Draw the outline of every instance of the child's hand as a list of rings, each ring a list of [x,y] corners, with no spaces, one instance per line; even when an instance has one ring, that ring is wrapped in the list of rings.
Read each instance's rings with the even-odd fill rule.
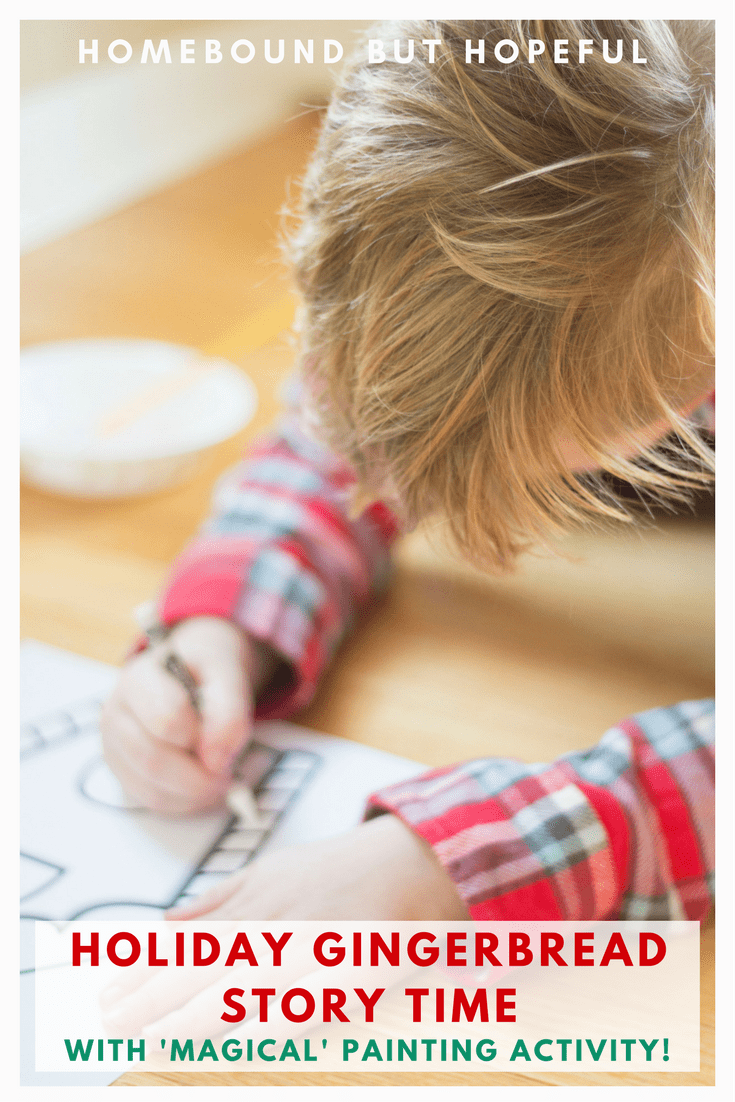
[[[337,837],[273,852],[228,878],[190,904],[169,912],[166,917],[177,920],[201,918],[216,920],[281,919],[308,920],[467,920],[470,916],[453,883],[429,847],[393,814],[385,814]]]
[[[101,726],[105,758],[130,797],[152,810],[184,814],[214,806],[223,798],[231,779],[232,763],[251,735],[254,692],[264,680],[268,663],[264,649],[231,622],[213,617],[196,617],[177,624],[166,638],[128,661],[114,691],[102,710]],[[202,714],[193,707],[186,690],[163,666],[163,661],[173,650],[196,679]]]
[[[361,920],[466,921],[470,917],[453,884],[426,843],[391,813],[362,824],[345,835],[269,853],[190,904],[167,913],[168,919],[236,920],[234,925],[243,920]],[[228,985],[241,982],[246,989],[249,967],[228,969],[221,960],[211,969],[191,968],[171,974],[171,969],[131,968],[126,976],[116,977],[113,986],[102,993],[102,1001],[108,1028],[156,1039],[169,1036],[214,1037],[232,1027],[223,1026],[221,982],[224,972],[230,972]],[[285,988],[293,982],[307,988],[313,980],[314,960],[307,943],[299,945],[298,930],[278,977]],[[291,1038],[308,1028],[280,1018],[274,1006],[269,1016],[269,1036]],[[389,968],[391,982],[402,975]],[[374,968],[367,982],[377,982]]]

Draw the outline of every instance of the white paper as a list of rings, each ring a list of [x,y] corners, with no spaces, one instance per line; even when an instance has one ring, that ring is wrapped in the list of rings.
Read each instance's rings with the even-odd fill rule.
[[[242,829],[228,808],[202,815],[174,819],[128,806],[120,786],[103,761],[96,718],[99,704],[115,684],[115,668],[30,640],[21,647],[21,917],[29,928],[35,919],[66,921],[75,918],[112,919],[156,919],[177,900],[197,894],[267,849],[328,837],[359,823],[367,795],[376,788],[405,779],[423,769],[417,763],[341,739],[318,734],[288,723],[262,723],[255,726],[255,749],[239,770],[255,791],[262,830]],[[34,1082],[32,1054],[24,1060],[26,1083]],[[27,973],[33,969],[32,947],[28,946],[21,965]]]

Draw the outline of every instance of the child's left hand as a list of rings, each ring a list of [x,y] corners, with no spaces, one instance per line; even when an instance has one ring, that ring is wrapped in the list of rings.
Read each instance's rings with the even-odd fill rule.
[[[466,920],[470,917],[452,882],[431,851],[430,847],[392,814],[386,814],[358,826],[344,835],[273,852],[232,876],[188,906],[167,913],[169,919],[254,920],[434,920],[439,921]],[[194,967],[172,975],[169,969],[132,968],[101,995],[107,1028],[155,1039],[168,1036],[213,1037],[223,1033],[221,971],[230,971],[228,983],[240,983],[240,973],[218,964],[220,973]],[[309,986],[314,968],[313,958],[296,941],[290,948],[288,967],[281,972],[280,981]],[[274,1008],[268,1024],[271,1037],[291,1037],[305,1029],[283,1019],[280,1024]]]
[[[453,883],[429,847],[393,814],[385,814],[362,824],[346,834],[313,843],[286,848],[264,856],[186,906],[168,912],[167,918],[179,920],[199,918],[246,920],[250,919],[343,920],[467,920],[470,916]]]

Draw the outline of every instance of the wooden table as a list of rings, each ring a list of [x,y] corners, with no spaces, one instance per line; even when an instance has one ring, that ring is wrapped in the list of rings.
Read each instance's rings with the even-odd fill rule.
[[[513,578],[489,578],[453,559],[438,530],[415,532],[398,549],[396,573],[388,593],[363,619],[300,720],[315,728],[434,764],[490,753],[541,761],[594,743],[605,729],[627,713],[713,692],[713,539],[711,515],[663,519],[654,528],[570,537],[562,548],[567,558],[527,558]],[[287,333],[294,305],[273,244],[287,181],[299,176],[313,139],[313,117],[302,115],[252,148],[24,258],[22,277],[23,343],[87,336],[151,337],[195,346],[244,366],[259,388],[261,403],[256,419],[241,437],[222,445],[187,486],[146,498],[112,502],[74,501],[28,489],[22,491],[22,633],[107,662],[121,662],[134,630],[130,609],[157,592],[169,564],[206,513],[211,482],[276,415],[278,387],[292,368]],[[710,1084],[714,1082],[714,928],[709,924],[702,940],[702,1071],[698,1074],[464,1074],[212,1075],[126,1074],[118,1084],[359,1085]]]

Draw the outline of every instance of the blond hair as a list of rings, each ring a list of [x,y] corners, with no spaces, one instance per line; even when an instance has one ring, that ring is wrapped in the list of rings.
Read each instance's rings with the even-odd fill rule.
[[[709,22],[583,21],[426,22],[382,25],[369,34],[384,41],[441,39],[433,65],[424,46],[407,65],[392,59],[369,65],[364,43],[347,65],[333,98],[304,185],[299,227],[290,240],[290,254],[304,305],[302,363],[326,438],[352,466],[362,486],[399,500],[408,521],[442,513],[465,554],[491,568],[507,568],[530,541],[544,541],[571,523],[630,518],[629,508],[613,494],[611,475],[657,498],[678,499],[709,477],[713,459],[707,444],[679,412],[701,392],[713,365],[713,26]],[[662,417],[674,433],[664,445],[648,446],[626,459],[644,427]],[[564,439],[583,450],[602,474],[574,475],[559,453]],[[495,61],[493,47],[504,38],[519,43],[520,57],[510,65]],[[485,40],[485,64],[465,62],[465,41]],[[602,55],[602,40],[623,40],[623,59],[612,65]],[[570,40],[568,65],[553,63],[553,39]],[[593,52],[581,65],[574,60],[577,39],[593,40]],[[546,53],[528,62],[528,39],[544,40]],[[633,38],[647,63],[632,62]]]

